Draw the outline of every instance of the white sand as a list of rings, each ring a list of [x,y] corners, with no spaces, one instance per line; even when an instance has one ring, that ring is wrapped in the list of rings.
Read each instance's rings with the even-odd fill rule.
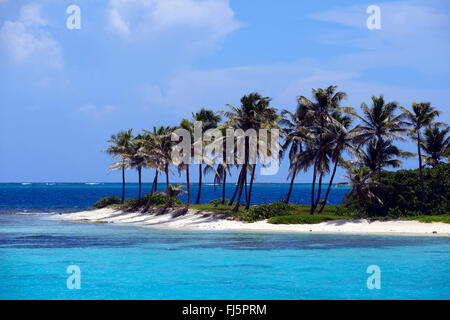
[[[218,214],[201,212],[191,209],[186,214],[175,217],[172,216],[177,212],[168,212],[160,215],[154,214],[144,214],[137,212],[123,212],[123,211],[106,208],[105,209],[93,210],[58,215],[53,217],[59,219],[76,222],[109,223],[133,225],[151,228],[156,228],[190,230],[223,230],[246,231],[281,232],[318,233],[368,234],[412,235],[445,236],[450,236],[450,224],[440,223],[435,222],[431,223],[423,223],[416,221],[402,221],[398,220],[376,221],[371,221],[366,219],[348,220],[335,220],[317,224],[312,224],[280,225],[270,224],[265,221],[250,223],[233,220]]]

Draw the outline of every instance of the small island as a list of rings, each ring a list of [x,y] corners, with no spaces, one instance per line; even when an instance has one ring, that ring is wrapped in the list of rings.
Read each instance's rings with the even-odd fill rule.
[[[93,205],[93,210],[66,215],[61,218],[78,221],[126,223],[149,227],[214,230],[233,230],[342,233],[424,234],[450,236],[450,200],[449,127],[437,120],[440,114],[429,102],[413,103],[410,110],[392,102],[386,102],[383,96],[372,96],[371,106],[361,103],[362,116],[353,108],[339,106],[346,95],[334,86],[312,90],[312,100],[302,96],[297,99],[297,109],[279,111],[270,105],[271,99],[254,92],[243,96],[239,107],[230,106],[221,112],[203,109],[193,115],[192,120],[182,119],[179,126],[154,128],[135,135],[131,129],[111,136],[106,150],[116,161],[111,165],[110,170],[120,170],[122,174],[122,198],[113,195],[101,199]],[[289,160],[289,189],[281,201],[259,204],[251,204],[257,164],[265,168],[269,161]],[[311,201],[307,204],[291,203],[292,192],[296,177],[306,170],[312,170]],[[222,188],[222,197],[201,204],[202,176],[208,173],[214,174],[214,184]],[[125,174],[128,169],[138,170],[139,190],[136,198],[125,198]],[[191,204],[190,166],[198,166],[199,180],[195,203]],[[143,196],[141,175],[144,169],[154,170],[154,177],[150,191]],[[330,193],[341,186],[347,190],[341,204],[331,205],[328,201]],[[225,198],[227,183],[233,167],[239,174],[231,199]],[[409,140],[417,144],[417,153],[405,152],[395,145],[394,140]],[[418,157],[418,169],[404,170],[400,158]],[[169,175],[176,170],[185,176],[186,185],[170,184]],[[338,166],[346,170],[345,183],[334,183]],[[214,132],[216,149],[208,148],[208,133]],[[164,191],[157,190],[159,174],[165,177]],[[173,157],[180,140],[188,145]],[[245,148],[229,147],[229,141],[238,143],[239,138]],[[267,142],[266,130],[279,139]],[[250,146],[254,146],[256,151],[252,162]],[[187,195],[185,204],[177,197],[183,194]],[[389,167],[401,169],[396,171],[385,171]],[[242,136],[236,134],[237,130],[244,132]],[[328,174],[331,180],[323,181]],[[243,129],[256,134],[246,134]],[[234,158],[230,161],[230,149]]]

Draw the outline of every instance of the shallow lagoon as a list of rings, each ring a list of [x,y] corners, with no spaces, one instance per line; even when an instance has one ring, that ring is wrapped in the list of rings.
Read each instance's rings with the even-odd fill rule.
[[[0,299],[7,299],[450,299],[450,238],[440,237],[370,236],[254,233],[149,230],[143,228],[103,224],[80,224],[49,220],[40,215],[23,215],[2,213],[0,219]],[[369,265],[378,265],[381,270],[381,290],[368,290],[366,283],[368,276],[366,270]],[[81,289],[68,290],[66,283],[69,274],[65,272],[69,265],[78,265],[81,270]]]

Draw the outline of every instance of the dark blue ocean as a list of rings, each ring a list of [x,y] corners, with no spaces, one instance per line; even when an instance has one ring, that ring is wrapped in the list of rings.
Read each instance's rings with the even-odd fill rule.
[[[122,185],[117,183],[11,183],[9,184],[0,184],[0,210],[7,211],[36,211],[51,212],[83,210],[91,206],[100,198],[113,195],[121,197]],[[252,191],[251,204],[260,204],[282,200],[288,192],[289,184],[255,184]],[[311,184],[295,184],[290,199],[292,203],[305,204],[310,204],[311,190]],[[206,203],[213,199],[222,198],[222,187],[211,184],[203,184],[201,195],[201,203]],[[344,187],[331,188],[327,204],[340,204],[348,188]],[[126,198],[137,198],[138,192],[138,184],[129,182],[126,186]],[[226,198],[231,199],[235,188],[235,184],[226,184]],[[195,201],[198,191],[198,184],[191,184],[191,204]],[[151,184],[143,183],[142,188],[142,196],[150,191]],[[164,191],[165,184],[158,184],[158,190]],[[179,197],[184,203],[188,195],[185,194]],[[244,194],[241,201],[245,201]],[[325,190],[321,193],[324,197]]]

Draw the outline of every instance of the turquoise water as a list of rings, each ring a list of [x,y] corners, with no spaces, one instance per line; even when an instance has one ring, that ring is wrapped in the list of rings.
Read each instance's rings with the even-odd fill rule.
[[[398,237],[376,236],[213,232],[161,231],[125,226],[98,224],[79,224],[48,220],[42,215],[23,215],[2,213],[0,217],[0,299],[450,299],[450,239],[435,237]],[[381,270],[381,289],[369,290],[366,285],[367,276],[366,270],[369,265],[378,265]],[[68,290],[66,283],[67,277],[66,270],[69,265],[78,265],[81,271],[81,289]]]

